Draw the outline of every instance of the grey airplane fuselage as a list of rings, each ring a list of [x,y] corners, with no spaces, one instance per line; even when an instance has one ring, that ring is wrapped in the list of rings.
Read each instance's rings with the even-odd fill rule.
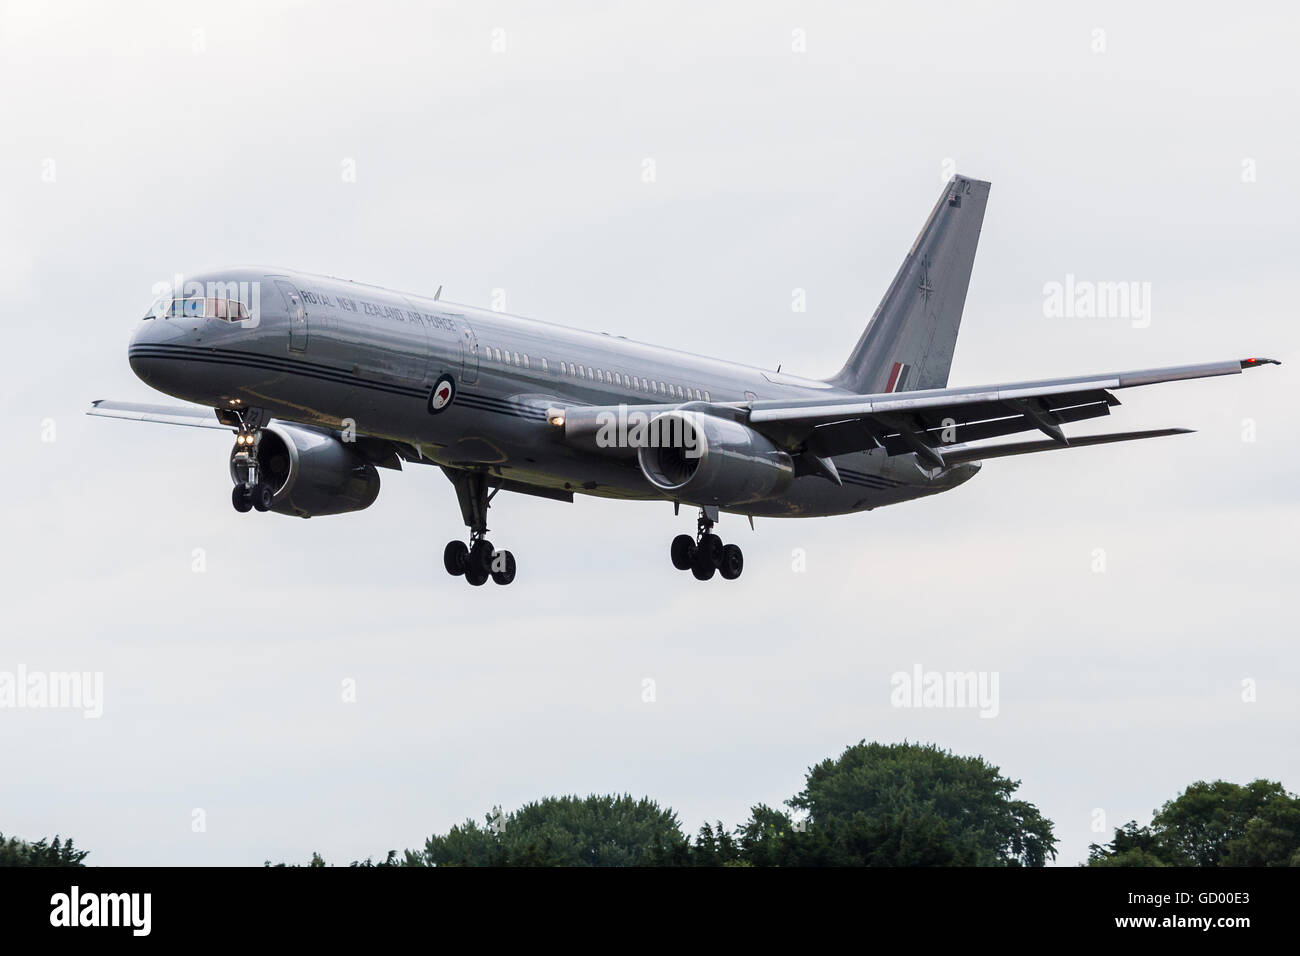
[[[275,419],[385,439],[409,446],[425,461],[454,468],[478,467],[531,486],[614,498],[671,500],[644,477],[634,456],[603,455],[564,443],[546,421],[547,407],[683,404],[687,402],[743,403],[759,399],[803,400],[851,394],[828,384],[637,342],[330,277],[246,267],[188,277],[189,283],[255,290],[256,318],[244,322],[166,315],[145,319],[133,333],[128,354],[133,371],[151,387],[186,401],[223,409],[259,409]],[[728,510],[747,515],[801,517],[851,513],[945,491],[970,478],[980,467],[975,462],[938,471],[926,469],[910,454],[889,457],[880,448],[834,458],[842,486],[818,475],[797,476],[781,495]],[[453,379],[452,401],[434,412],[430,392],[445,375]]]

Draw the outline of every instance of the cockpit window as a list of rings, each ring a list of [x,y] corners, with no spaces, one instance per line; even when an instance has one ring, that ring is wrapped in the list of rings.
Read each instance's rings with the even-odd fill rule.
[[[229,321],[242,321],[249,318],[249,311],[241,301],[222,298],[208,297],[171,298],[159,298],[145,318],[154,318],[164,316],[190,318],[213,318]]]

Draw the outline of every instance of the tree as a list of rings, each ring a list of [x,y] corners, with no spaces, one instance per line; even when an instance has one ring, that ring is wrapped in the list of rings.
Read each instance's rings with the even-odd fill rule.
[[[905,743],[889,745],[862,741],[846,749],[836,760],[828,759],[808,770],[805,788],[786,804],[809,815],[805,832],[798,832],[766,808],[756,808],[751,823],[742,829],[742,842],[760,856],[773,857],[783,865],[862,865],[887,866],[970,865],[1042,865],[1056,854],[1052,825],[1032,804],[1010,798],[1020,783],[1003,777],[980,757],[958,757],[935,746]]]
[[[77,850],[71,837],[64,843],[57,834],[51,842],[43,838],[34,842],[27,842],[14,837],[6,838],[0,832],[0,866],[61,867],[84,867],[83,861],[90,851]]]
[[[1166,851],[1150,827],[1139,827],[1136,821],[1130,821],[1122,827],[1116,829],[1114,839],[1107,845],[1090,844],[1088,866],[1170,866]]]
[[[685,840],[675,814],[647,798],[636,800],[627,794],[553,797],[530,803],[507,816],[488,815],[482,828],[472,820],[453,828],[444,836],[430,836],[422,852],[406,851],[406,865],[587,866],[649,865],[680,853]]]
[[[1138,827],[1134,821],[1117,830],[1115,838],[1108,846],[1090,846],[1089,865],[1263,866],[1300,865],[1300,798],[1287,792],[1280,783],[1258,779],[1244,786],[1220,780],[1209,783],[1199,780],[1155,812],[1150,827]]]

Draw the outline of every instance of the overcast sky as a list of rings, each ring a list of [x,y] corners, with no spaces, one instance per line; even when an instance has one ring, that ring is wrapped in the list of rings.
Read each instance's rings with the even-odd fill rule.
[[[0,830],[27,837],[71,833],[98,864],[250,864],[322,854],[334,863],[412,846],[462,820],[550,794],[631,791],[674,807],[688,831],[798,792],[807,767],[859,740],[922,740],[990,760],[1056,824],[1063,864],[1199,779],[1274,779],[1300,791],[1300,693],[1293,595],[1297,578],[1296,274],[1300,88],[1296,11],[1286,4],[1079,5],[1076,14],[1038,4],[671,3],[600,4],[13,3],[0,20],[0,299],[4,317],[3,624],[0,671],[103,671],[105,713],[0,709]],[[695,521],[665,505],[498,497],[491,536],[520,560],[513,586],[472,589],[441,571],[442,545],[463,532],[450,483],[432,468],[385,473],[378,503],[358,514],[306,521],[231,510],[225,434],[84,417],[91,399],[159,400],[129,369],[124,347],[157,282],[215,266],[253,262],[328,273],[486,307],[501,288],[508,311],[820,377],[839,368],[953,169],[994,182],[950,382],[972,384],[1265,355],[1287,363],[1250,374],[1132,391],[1096,430],[1188,426],[1196,435],[994,461],[955,492],[858,516],[798,521],[724,519],[717,530],[746,549],[744,578],[701,584],[669,566],[668,541]],[[915,668],[998,673],[1000,712],[892,707],[890,676]],[[1044,286],[1064,279],[1151,283],[1151,320],[1046,316]]]

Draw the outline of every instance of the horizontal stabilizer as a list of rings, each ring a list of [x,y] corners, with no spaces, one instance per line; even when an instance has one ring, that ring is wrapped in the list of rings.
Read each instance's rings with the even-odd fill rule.
[[[992,458],[1034,453],[1045,451],[1192,433],[1194,429],[1176,428],[1163,429],[1114,433],[1070,438],[1068,444],[1063,444],[1055,440],[1046,440],[998,444],[981,447],[955,447],[939,450],[946,466]]]

